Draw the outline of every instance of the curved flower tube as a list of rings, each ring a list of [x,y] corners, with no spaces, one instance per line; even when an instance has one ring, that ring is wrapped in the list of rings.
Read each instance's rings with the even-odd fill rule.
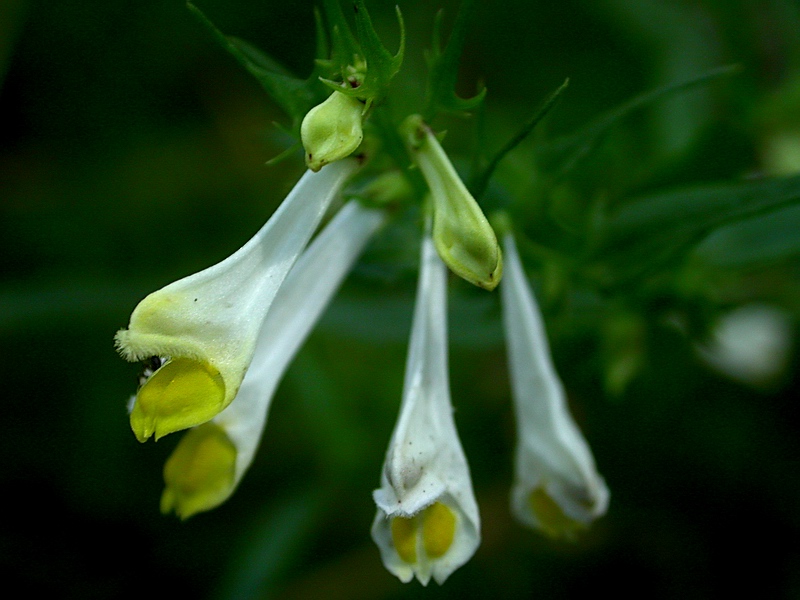
[[[480,542],[480,522],[467,462],[456,431],[450,399],[447,359],[446,268],[438,256],[432,240],[426,234],[422,246],[421,267],[400,414],[391,439],[381,477],[381,487],[372,493],[378,508],[372,527],[372,536],[378,546],[386,568],[405,583],[415,576],[425,586],[432,577],[440,584],[473,555]]]
[[[331,201],[357,166],[356,160],[343,160],[321,173],[307,172],[268,221],[247,244],[225,260],[200,272],[172,283],[143,299],[132,313],[128,329],[120,330],[116,336],[116,347],[125,359],[135,361],[158,357],[167,359],[140,388],[130,419],[132,429],[141,443],[155,433],[156,440],[169,433],[204,423],[228,406],[236,395],[252,358],[259,329],[285,277],[316,228]]]
[[[563,386],[553,366],[542,318],[531,289],[525,276],[513,236],[507,233],[503,239],[506,264],[501,294],[514,402],[517,420],[518,438],[515,461],[515,482],[512,492],[512,511],[522,523],[538,529],[550,536],[569,538],[606,512],[610,495],[605,482],[598,472],[590,448],[568,411]]]
[[[385,221],[384,211],[365,208],[354,200],[341,209],[297,261],[277,295],[260,331],[253,360],[234,401],[210,422],[192,430],[185,435],[165,466],[164,475],[166,485],[161,502],[162,513],[174,511],[182,518],[211,509],[223,503],[234,491],[252,462],[260,440],[274,393],[286,369],[370,238]]]

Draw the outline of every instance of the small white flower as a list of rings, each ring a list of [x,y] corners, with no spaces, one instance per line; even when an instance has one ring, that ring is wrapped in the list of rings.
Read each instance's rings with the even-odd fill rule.
[[[473,555],[480,541],[478,508],[474,496],[467,462],[456,431],[450,399],[447,358],[446,271],[430,237],[426,235],[423,242],[419,282],[399,419],[393,433],[382,472],[381,485],[373,494],[378,510],[372,526],[372,536],[379,548],[385,567],[403,582],[409,582],[414,575],[425,586],[432,577],[440,584]]]
[[[715,323],[710,340],[705,345],[696,345],[696,350],[705,361],[720,372],[736,380],[756,387],[774,382],[786,368],[792,345],[792,322],[788,314],[777,307],[764,304],[748,304],[735,309],[726,314]]]
[[[512,492],[512,511],[520,521],[553,537],[572,537],[576,530],[586,527],[607,510],[609,492],[603,479],[597,471],[590,448],[568,411],[563,386],[554,369],[542,319],[532,291],[525,276],[512,234],[504,236],[504,251],[506,259],[505,277],[501,287],[502,305],[518,431],[518,440],[515,461],[515,482]]]
[[[297,261],[277,295],[259,333],[253,360],[234,401],[210,422],[186,433],[165,467],[166,488],[162,497],[162,512],[174,511],[182,518],[216,507],[231,495],[252,461],[260,441],[274,393],[286,369],[366,244],[385,219],[383,211],[364,208],[356,201],[352,201],[340,210]]]
[[[356,160],[343,160],[319,173],[307,172],[269,220],[246,245],[225,260],[198,273],[175,282],[148,296],[133,311],[128,329],[119,331],[116,337],[117,348],[126,360],[136,361],[155,356],[169,359],[141,386],[131,416],[131,426],[140,442],[155,434],[157,439],[169,433],[204,423],[224,409],[234,399],[252,358],[259,329],[284,279],[316,228],[330,203],[357,165]]]

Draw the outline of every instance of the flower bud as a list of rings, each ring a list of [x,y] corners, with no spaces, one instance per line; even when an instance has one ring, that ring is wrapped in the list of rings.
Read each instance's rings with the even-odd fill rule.
[[[362,125],[363,103],[356,98],[334,91],[324,102],[311,109],[304,118],[301,125],[301,137],[305,152],[305,158],[308,168],[315,172],[319,171],[325,165],[349,156],[360,145],[363,138]]]
[[[495,233],[476,201],[467,189],[435,136],[419,115],[410,115],[401,126],[401,132],[408,151],[416,165],[420,168],[431,192],[433,215],[433,237],[437,251],[442,259],[453,272],[471,283],[491,291],[498,285],[502,274],[502,255]]]

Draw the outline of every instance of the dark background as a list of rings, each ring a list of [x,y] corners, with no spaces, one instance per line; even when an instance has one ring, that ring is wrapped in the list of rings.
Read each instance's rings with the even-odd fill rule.
[[[6,0],[0,7],[0,380],[2,384],[0,487],[5,508],[0,531],[0,561],[5,589],[69,598],[164,597],[174,589],[184,597],[219,598],[583,597],[714,598],[733,593],[774,599],[800,597],[800,422],[796,352],[776,382],[755,388],[730,381],[699,361],[690,338],[642,310],[647,336],[638,352],[642,367],[621,393],[608,394],[600,321],[576,322],[554,311],[552,348],[576,415],[612,492],[609,513],[574,545],[550,541],[513,523],[508,510],[514,430],[496,301],[454,281],[451,286],[451,381],[459,431],[470,462],[483,523],[483,542],[474,558],[442,586],[402,585],[384,569],[369,535],[380,468],[398,406],[413,297],[416,248],[395,243],[390,230],[377,240],[287,374],[277,394],[261,450],[236,494],[222,507],[184,522],[158,514],[162,466],[179,436],[141,446],[130,433],[124,404],[136,385],[137,368],[116,357],[111,339],[140,299],[155,288],[223,259],[257,230],[303,171],[299,156],[271,168],[263,164],[288,143],[271,121],[287,121],[242,68],[210,39],[179,0]],[[575,190],[617,198],[652,188],[784,174],[791,170],[770,150],[778,137],[800,148],[800,11],[795,1],[616,0],[548,2],[480,3],[465,46],[460,85],[468,96],[482,80],[489,89],[487,118],[499,145],[567,75],[571,88],[546,126],[551,133],[567,132],[636,94],[732,62],[743,66],[739,75],[652,105],[627,119],[602,151],[604,158],[575,174]],[[311,70],[314,16],[310,2],[202,0],[197,3],[220,28],[254,43],[303,76]],[[753,300],[772,301],[796,316],[800,291],[796,252],[726,270],[712,293],[721,307]],[[406,69],[397,83],[414,100],[437,4],[400,2],[408,32]],[[367,3],[390,49],[398,43],[392,2]],[[524,189],[525,149],[507,159],[508,189]],[[446,0],[446,31],[457,7]],[[462,134],[454,126],[449,147],[457,147]]]

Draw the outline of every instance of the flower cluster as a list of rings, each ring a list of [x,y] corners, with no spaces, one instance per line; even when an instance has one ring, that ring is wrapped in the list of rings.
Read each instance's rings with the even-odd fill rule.
[[[269,221],[239,250],[220,263],[162,288],[143,299],[132,313],[128,328],[117,332],[116,346],[126,360],[148,362],[138,391],[130,405],[130,424],[139,442],[188,429],[165,466],[161,509],[184,518],[216,507],[230,497],[253,460],[266,423],[268,410],[282,375],[364,247],[392,215],[388,207],[416,186],[425,213],[417,292],[400,413],[388,447],[378,489],[373,494],[377,510],[371,531],[386,568],[406,583],[415,577],[424,585],[433,577],[440,584],[472,557],[480,543],[480,519],[467,461],[456,430],[448,380],[447,297],[448,269],[465,280],[487,290],[500,289],[518,431],[512,511],[521,522],[554,537],[570,538],[605,512],[610,497],[587,444],[568,411],[563,387],[552,365],[542,319],[522,265],[510,227],[503,228],[502,246],[475,198],[462,181],[430,125],[419,115],[408,116],[394,132],[407,152],[408,164],[371,174],[365,164],[381,164],[363,144],[365,122],[386,78],[369,74],[370,56],[384,56],[374,50],[343,71],[349,79],[330,85],[328,98],[308,111],[299,127],[308,170]],[[358,197],[346,202],[309,245],[325,214],[353,177],[372,178]],[[398,58],[385,54],[386,73],[393,74]]]

